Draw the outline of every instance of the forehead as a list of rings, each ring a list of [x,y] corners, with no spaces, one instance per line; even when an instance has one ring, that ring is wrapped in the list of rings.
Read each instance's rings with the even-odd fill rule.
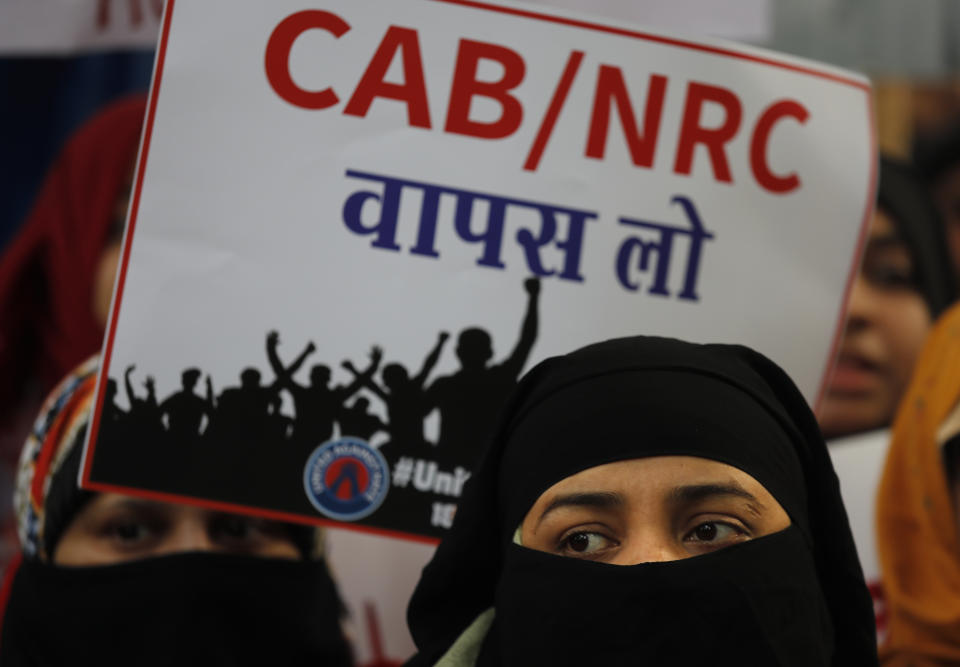
[[[669,491],[681,486],[705,484],[737,484],[749,491],[768,493],[761,483],[747,473],[735,467],[715,460],[689,456],[658,456],[618,461],[592,467],[560,480],[545,491],[537,502],[544,502],[559,494],[593,491],[615,492],[628,496],[650,495]]]
[[[194,506],[156,501],[113,493],[99,493],[81,510],[81,514],[90,514],[105,511],[119,510],[132,511],[147,511],[153,513],[162,513],[171,517],[175,516],[184,518],[197,517],[204,517],[213,513],[208,510]]]

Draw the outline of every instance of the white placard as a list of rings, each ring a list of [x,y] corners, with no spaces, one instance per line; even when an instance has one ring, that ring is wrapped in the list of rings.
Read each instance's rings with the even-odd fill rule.
[[[890,429],[882,429],[831,440],[828,444],[831,458],[839,480],[843,502],[847,513],[862,569],[874,603],[878,634],[878,641],[882,641],[886,631],[886,606],[877,551],[876,526],[876,505],[879,487],[891,437]]]
[[[686,38],[523,5],[450,0],[275,2],[242,7],[224,0],[168,3],[104,365],[98,425],[128,437],[131,419],[154,419],[150,468],[130,473],[123,457],[146,458],[104,446],[89,447],[84,483],[102,490],[130,490],[301,520],[340,521],[389,534],[443,535],[497,407],[520,372],[540,359],[604,338],[640,333],[750,345],[782,364],[812,403],[820,391],[872,199],[876,171],[869,84],[850,72],[752,48]],[[198,412],[192,436],[218,439],[218,449],[159,442],[187,423],[167,399],[177,393]],[[153,376],[157,395],[123,391],[125,372],[135,364],[132,387]],[[249,426],[259,416],[275,442]]]

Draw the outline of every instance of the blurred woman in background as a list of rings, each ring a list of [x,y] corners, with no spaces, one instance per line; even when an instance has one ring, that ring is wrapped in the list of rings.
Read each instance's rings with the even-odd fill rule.
[[[0,378],[0,457],[14,460],[25,435],[18,426],[18,414],[25,414],[27,419],[35,415],[43,396],[68,372],[100,348],[106,323],[146,104],[145,96],[138,95],[113,102],[84,124],[69,141],[47,175],[28,218],[0,256]]]
[[[887,640],[882,649],[883,664],[893,667],[928,667],[960,664],[960,515],[960,340],[960,305],[946,312],[929,336],[893,428],[893,435],[880,487],[877,504],[878,549],[887,599]]]
[[[848,296],[847,320],[837,362],[819,410],[820,427],[827,439],[885,427],[891,422],[932,322],[957,296],[942,223],[922,181],[909,166],[884,157],[880,161],[880,179],[876,209],[864,252],[862,265]]]
[[[957,293],[941,220],[923,183],[911,167],[888,158],[881,157],[877,207],[866,243],[861,268],[848,295],[847,319],[837,361],[818,412],[819,422],[825,437],[829,439],[889,426],[905,389],[925,337],[936,317],[956,299]]]
[[[351,651],[340,626],[344,609],[323,557],[319,533],[314,528],[109,493],[97,493],[78,489],[82,444],[91,417],[97,367],[94,358],[62,382],[47,401],[22,452],[15,503],[23,555],[8,570],[0,597],[0,663],[5,667],[71,665],[146,665],[201,664],[206,666],[265,665],[353,665]]]

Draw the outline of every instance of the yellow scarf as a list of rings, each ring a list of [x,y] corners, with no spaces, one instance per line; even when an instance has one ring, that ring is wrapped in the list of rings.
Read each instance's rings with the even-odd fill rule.
[[[955,412],[960,401],[960,304],[946,312],[929,335],[893,427],[893,436],[878,494],[877,509],[878,551],[888,603],[888,636],[881,652],[882,664],[889,666],[960,665],[960,538],[955,507],[944,469],[941,447],[943,438],[942,425]]]

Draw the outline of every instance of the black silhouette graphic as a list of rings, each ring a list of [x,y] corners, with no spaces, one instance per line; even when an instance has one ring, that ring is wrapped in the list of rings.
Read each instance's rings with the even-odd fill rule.
[[[278,356],[279,334],[274,330],[267,336],[267,357],[276,376],[276,385],[290,392],[293,398],[296,416],[293,427],[292,440],[299,445],[314,447],[332,438],[336,417],[343,409],[345,402],[376,372],[382,357],[382,351],[376,346],[371,349],[369,366],[349,385],[330,387],[331,371],[329,366],[319,364],[312,367],[310,373],[310,384],[306,386],[297,383],[292,377],[304,362],[315,350],[315,345],[311,342],[290,366],[285,367]]]
[[[387,429],[390,435],[390,442],[380,448],[388,459],[392,459],[392,450],[402,448],[406,454],[420,453],[429,455],[429,452],[418,451],[428,445],[424,435],[424,419],[431,408],[424,387],[429,374],[438,362],[442,348],[449,337],[448,332],[441,332],[433,348],[429,353],[416,377],[410,378],[407,369],[398,363],[387,364],[381,372],[383,387],[371,380],[364,380],[364,386],[381,398],[386,406],[388,418]],[[349,362],[345,362],[344,367],[353,374],[355,378],[360,379],[361,375]]]
[[[374,414],[369,412],[370,402],[366,397],[357,397],[351,405],[346,407],[339,413],[338,420],[341,435],[357,437],[369,441],[376,433],[387,430],[387,424]]]
[[[117,382],[112,378],[108,378],[105,389],[101,418],[101,422],[105,428],[115,428],[126,422],[127,413],[117,406],[116,402],[116,398],[118,391]]]
[[[130,377],[135,369],[135,365],[131,365],[126,368],[124,375],[124,386],[130,408],[128,417],[133,421],[152,424],[155,430],[159,425],[159,419],[160,415],[155,392],[155,382],[152,376],[147,376],[144,384],[147,394],[145,398],[141,398],[136,394]]]
[[[125,369],[124,378],[125,390],[130,407],[131,414],[140,411],[145,411],[151,414],[156,414],[157,408],[157,401],[155,391],[155,382],[152,376],[148,376],[144,382],[144,387],[147,391],[146,399],[138,397],[133,387],[130,376],[135,369],[135,365],[130,365]]]
[[[478,327],[464,329],[459,335],[456,353],[462,367],[454,374],[436,379],[427,392],[428,405],[440,410],[440,431],[436,457],[445,466],[461,466],[471,469],[502,408],[524,367],[537,337],[538,329],[538,304],[540,288],[540,279],[530,278],[523,283],[528,299],[519,339],[510,355],[501,364],[489,365],[493,356],[492,341],[488,332]]]
[[[251,367],[243,370],[240,375],[241,384],[237,387],[228,387],[222,391],[216,402],[216,418],[211,424],[211,428],[237,438],[254,434],[262,436],[268,429],[271,414],[279,388],[279,380],[270,385],[262,385],[260,371]]]
[[[539,279],[525,280],[526,306],[518,340],[507,359],[495,364],[491,335],[480,327],[463,328],[457,339],[458,370],[431,381],[431,375],[443,356],[449,333],[440,332],[413,377],[404,361],[380,365],[384,354],[375,344],[363,369],[346,359],[338,365],[349,381],[338,385],[329,366],[318,362],[310,368],[308,385],[294,378],[317,348],[309,341],[293,361],[286,365],[279,355],[280,337],[276,330],[267,333],[265,349],[274,381],[267,383],[259,369],[251,366],[239,372],[239,384],[215,392],[213,379],[207,374],[201,394],[202,369],[191,366],[180,373],[180,386],[158,403],[156,382],[147,375],[139,394],[133,378],[136,366],[126,366],[122,377],[129,409],[118,406],[118,381],[107,378],[91,479],[127,486],[312,517],[318,514],[304,492],[304,473],[308,459],[319,446],[336,437],[351,436],[375,444],[387,462],[390,471],[388,501],[361,523],[424,535],[442,536],[449,524],[457,500],[486,437],[530,355],[538,333]],[[329,492],[346,501],[364,492],[367,476],[358,460],[344,460],[332,476]],[[425,436],[425,420],[436,409],[439,419],[439,438],[435,444]]]
[[[202,374],[198,368],[188,368],[181,373],[181,389],[167,397],[159,406],[160,414],[171,437],[193,440],[199,437],[205,418],[208,422],[212,419],[215,405],[211,377],[206,377],[206,398],[202,397],[195,393],[195,387]]]
[[[278,442],[286,440],[290,438],[294,427],[295,421],[281,412],[282,405],[282,401],[279,394],[273,394],[270,399],[267,421],[267,435],[266,440],[269,442]]]

